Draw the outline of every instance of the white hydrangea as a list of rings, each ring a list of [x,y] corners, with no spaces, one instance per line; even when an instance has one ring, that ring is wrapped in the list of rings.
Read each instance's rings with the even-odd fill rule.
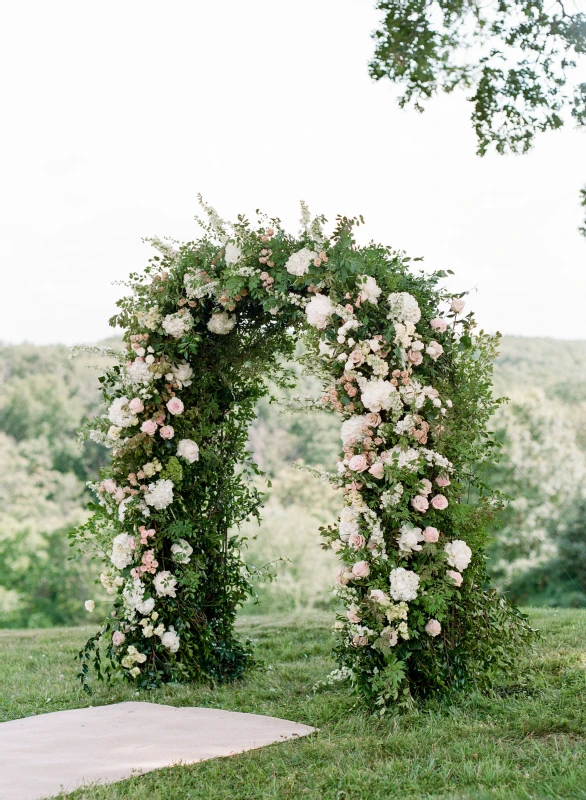
[[[193,553],[193,549],[185,539],[181,539],[171,546],[171,550],[172,558],[176,563],[185,564],[189,562],[191,554]]]
[[[215,312],[211,317],[207,324],[207,328],[213,333],[220,335],[226,335],[236,326],[236,317],[225,312]]]
[[[189,439],[183,439],[179,441],[177,448],[177,456],[185,458],[189,463],[193,463],[199,459],[199,448],[196,442]]]
[[[145,590],[145,585],[138,579],[136,580],[129,580],[127,581],[123,591],[123,599],[126,606],[131,612],[135,612],[138,606],[142,604]]]
[[[378,305],[378,299],[382,291],[378,285],[375,278],[371,276],[363,276],[358,277],[358,284],[360,292],[359,296],[361,302],[369,302],[375,305]]]
[[[167,334],[175,338],[179,338],[186,334],[190,330],[193,325],[193,317],[189,314],[182,314],[176,313],[167,315],[166,315],[162,322],[162,326]]]
[[[229,242],[225,248],[225,261],[227,265],[234,264],[238,263],[242,255],[242,250],[238,246],[233,243]]]
[[[138,419],[128,407],[129,399],[125,396],[114,399],[108,411],[108,417],[115,427],[122,428],[129,427],[137,424]],[[111,436],[111,438],[119,438],[115,436]]]
[[[363,379],[358,381],[361,391],[361,401],[366,408],[373,412],[379,412],[382,410],[390,410],[393,405],[393,394],[400,402],[400,398],[395,387],[388,381],[381,379],[367,380]]]
[[[302,276],[307,272],[312,261],[317,257],[317,253],[306,248],[303,248],[290,256],[285,266],[287,271],[291,274],[297,276]]]
[[[390,308],[390,313],[389,318],[402,324],[410,323],[415,324],[421,319],[421,312],[416,299],[410,294],[405,291],[400,293],[393,293],[389,295],[387,301]]]
[[[366,420],[366,415],[353,415],[344,421],[341,426],[341,439],[344,447],[361,441],[365,438],[367,425]]]
[[[322,330],[326,328],[329,321],[334,312],[334,307],[329,296],[320,293],[313,296],[306,306],[305,311],[308,323],[317,329]]]
[[[416,599],[419,585],[419,577],[415,572],[399,567],[391,571],[390,576],[390,594],[395,601],[403,601],[408,602]]]
[[[157,594],[160,597],[165,596],[176,597],[176,584],[177,582],[174,576],[169,571],[165,570],[157,573],[153,580],[153,585]]]
[[[173,484],[171,480],[167,479],[161,479],[148,485],[147,491],[144,496],[144,500],[147,505],[153,507],[159,511],[169,506],[173,501]]]
[[[136,385],[148,385],[152,382],[154,377],[152,372],[150,371],[149,366],[145,361],[137,358],[131,365],[126,368],[126,370],[130,383]]]
[[[340,517],[339,528],[340,539],[343,541],[347,541],[351,535],[359,533],[359,526],[358,522],[359,518],[359,514],[357,510],[350,506],[345,506],[342,510]]]
[[[405,554],[410,554],[416,551],[420,551],[422,547],[421,543],[424,539],[422,529],[414,526],[409,523],[406,523],[400,527],[400,533],[398,537],[396,537],[399,547],[399,551]]]
[[[110,556],[111,563],[118,569],[121,570],[131,564],[133,560],[133,555],[134,551],[132,546],[133,538],[129,534],[121,533],[114,538],[112,545],[112,552]]]
[[[464,540],[454,540],[454,541],[447,543],[444,548],[447,556],[447,563],[456,569],[461,572],[469,566],[472,556],[472,551]]]
[[[180,644],[180,639],[178,635],[172,626],[170,626],[169,630],[164,633],[161,637],[161,643],[173,653],[175,653],[178,651]]]

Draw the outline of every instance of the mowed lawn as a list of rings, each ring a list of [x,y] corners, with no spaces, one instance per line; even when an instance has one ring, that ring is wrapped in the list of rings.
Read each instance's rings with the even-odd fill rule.
[[[148,800],[294,798],[316,798],[320,800],[457,799],[512,798],[586,798],[586,612],[567,610],[531,611],[531,620],[543,633],[528,682],[497,689],[492,696],[474,694],[449,706],[425,708],[380,719],[366,714],[349,690],[337,687],[313,694],[311,687],[331,670],[331,615],[243,618],[241,629],[252,638],[264,665],[237,684],[215,688],[205,685],[175,686],[140,694],[125,684],[98,685],[92,699],[81,692],[75,680],[76,667],[73,657],[91,629],[59,629],[28,631],[0,631],[0,717],[2,721],[49,711],[139,699],[176,705],[206,706],[277,716],[319,727],[319,732],[311,737],[193,766],[174,767],[111,785],[80,790],[69,796],[73,800],[119,799]]]

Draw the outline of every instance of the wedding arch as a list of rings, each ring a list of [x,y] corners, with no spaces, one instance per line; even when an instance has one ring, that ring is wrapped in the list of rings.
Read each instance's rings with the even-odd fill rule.
[[[464,314],[464,300],[439,285],[447,273],[414,271],[406,254],[379,245],[357,246],[353,230],[363,220],[340,217],[329,240],[322,233],[323,217],[312,219],[303,204],[301,234],[290,236],[278,220],[260,216],[255,226],[243,217],[229,226],[206,204],[202,238],[182,245],[150,239],[158,252],[144,272],[130,276],[131,295],[121,300],[112,324],[123,328],[126,354],[100,378],[108,411],[88,425],[89,437],[111,448],[111,464],[93,488],[98,495],[90,521],[77,532],[78,540],[89,540],[103,553],[102,585],[114,602],[101,628],[80,653],[84,686],[92,661],[100,678],[118,673],[146,688],[168,681],[237,679],[252,659],[251,648],[234,631],[236,611],[252,590],[237,526],[260,511],[263,498],[251,479],[258,471],[247,446],[247,433],[258,399],[267,393],[267,378],[279,382],[300,338],[304,343],[303,366],[325,384],[316,406],[340,414],[342,447],[339,460],[326,479],[343,494],[344,504],[338,524],[323,531],[324,545],[336,551],[342,563],[334,582],[340,610],[335,624],[337,669],[327,680],[350,680],[372,706],[385,707],[468,685],[490,683],[498,671],[512,666],[518,644],[529,634],[525,620],[487,585],[485,565],[486,524],[494,513],[495,499],[482,481],[482,464],[491,460],[496,446],[487,432],[487,420],[498,402],[491,395],[491,366],[497,339],[477,330],[472,313]]]

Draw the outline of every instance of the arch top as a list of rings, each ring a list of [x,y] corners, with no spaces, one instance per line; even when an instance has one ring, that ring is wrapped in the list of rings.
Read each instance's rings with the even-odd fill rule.
[[[251,658],[250,647],[233,632],[236,610],[252,589],[241,555],[237,525],[260,511],[262,497],[248,478],[257,470],[247,449],[247,428],[269,379],[278,381],[300,335],[307,343],[304,366],[323,381],[324,392],[315,405],[340,415],[342,449],[328,480],[344,494],[344,507],[337,525],[323,532],[325,545],[337,551],[342,563],[335,590],[346,611],[338,614],[335,653],[340,666],[330,680],[350,678],[371,704],[382,706],[463,684],[473,675],[488,674],[497,630],[496,609],[508,617],[517,640],[526,633],[511,609],[483,590],[485,528],[494,503],[476,472],[491,444],[486,423],[495,405],[489,377],[497,339],[477,330],[473,314],[463,314],[465,300],[442,287],[443,272],[424,273],[403,253],[381,245],[358,246],[352,232],[363,220],[338,217],[332,236],[324,237],[324,217],[311,219],[303,204],[301,234],[292,237],[277,220],[260,216],[256,226],[243,217],[228,226],[205,204],[204,236],[186,245],[151,239],[157,251],[143,274],[130,276],[131,295],[121,300],[112,324],[122,326],[127,354],[101,378],[108,412],[93,423],[89,436],[112,449],[111,466],[94,487],[98,497],[94,515],[78,535],[96,543],[106,555],[100,581],[114,602],[100,633],[89,641],[81,657],[93,658],[105,647],[110,666],[141,686],[205,676],[223,680],[241,675]],[[471,633],[479,613],[488,620],[487,637],[480,646]]]

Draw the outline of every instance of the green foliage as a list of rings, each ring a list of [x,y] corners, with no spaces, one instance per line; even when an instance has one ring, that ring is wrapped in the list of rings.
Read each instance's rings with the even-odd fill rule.
[[[485,5],[459,0],[377,0],[376,7],[383,15],[380,25],[373,34],[376,44],[374,55],[369,67],[371,76],[376,80],[388,78],[405,88],[399,102],[402,107],[413,101],[417,110],[423,110],[421,103],[439,93],[461,88],[471,91],[472,123],[478,139],[478,153],[483,156],[491,145],[499,152],[528,152],[538,132],[559,129],[569,120],[583,127],[586,123],[586,82],[568,86],[569,75],[576,64],[576,58],[586,54],[586,16],[583,12],[569,13],[561,0],[550,5],[544,0],[503,0]],[[586,190],[582,190],[582,199],[586,198]]]

